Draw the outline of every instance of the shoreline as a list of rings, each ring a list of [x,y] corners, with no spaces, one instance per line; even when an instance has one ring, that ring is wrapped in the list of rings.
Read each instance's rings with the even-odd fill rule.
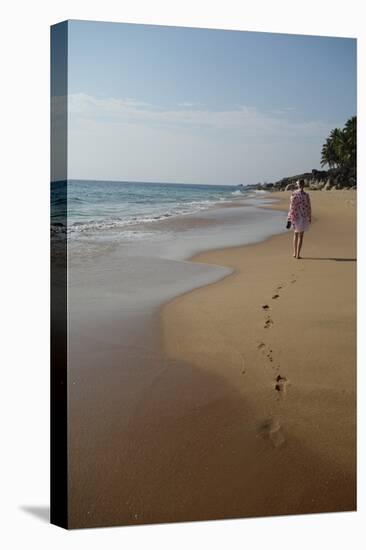
[[[218,266],[194,263],[186,259],[193,255],[184,253],[202,248],[205,242],[213,251],[218,244],[256,239],[279,226],[278,215],[267,214],[250,204],[242,207],[213,210],[194,220],[195,229],[174,242],[174,248],[153,251],[149,248],[150,257],[130,257],[128,251],[111,251],[107,261],[102,258],[72,262],[70,274],[70,317],[69,380],[70,456],[70,526],[75,528],[113,525],[198,520],[196,507],[190,504],[191,499],[198,502],[201,497],[197,492],[204,474],[197,462],[200,451],[200,441],[187,445],[191,430],[190,419],[198,404],[220,394],[223,388],[222,380],[212,374],[201,372],[184,361],[169,360],[162,352],[160,333],[160,309],[170,298],[216,282],[230,275],[231,270]],[[214,238],[200,231],[201,221],[216,224]],[[199,512],[201,519],[210,519],[203,506]],[[231,403],[241,407],[238,395]],[[169,420],[178,416],[178,427]],[[191,388],[206,389],[198,394]],[[120,273],[129,286],[122,284]],[[144,279],[136,277],[143,272]],[[196,473],[189,471],[195,467]]]
[[[230,439],[235,451],[251,473],[241,480],[242,490],[249,487],[258,494],[250,503],[246,502],[237,516],[235,512],[221,517],[244,517],[270,515],[355,510],[355,256],[356,252],[355,209],[356,193],[348,190],[327,194],[311,193],[315,222],[304,240],[303,255],[314,260],[324,244],[333,252],[315,262],[291,259],[291,239],[288,234],[271,236],[263,242],[195,254],[189,261],[228,266],[235,271],[217,282],[181,295],[162,306],[160,313],[162,349],[169,360],[182,360],[199,370],[218,376],[252,411],[244,420],[234,420],[231,429],[243,432],[241,441]],[[253,466],[254,462],[268,481],[259,489],[253,486]],[[263,207],[284,210],[290,193],[278,193],[280,202]],[[234,488],[238,481],[226,466],[225,486]],[[326,296],[327,291],[335,296],[343,293],[336,308]],[[338,244],[330,234],[330,223],[338,225]],[[268,508],[271,491],[278,494],[277,504]],[[305,319],[291,316],[291,309],[298,306]],[[301,456],[309,452],[309,457],[305,462],[312,465],[311,476]],[[305,295],[305,304],[293,290],[297,287]],[[263,256],[256,270],[253,264],[259,255]],[[321,351],[324,341],[329,342],[329,349]],[[276,265],[276,253],[285,266]],[[300,504],[294,496],[297,492],[302,495]],[[303,335],[304,343],[296,342],[299,334]],[[329,422],[324,417],[324,412],[331,414]],[[247,295],[245,299],[240,299],[239,291]],[[274,473],[278,467],[286,474]],[[340,358],[345,359],[346,367],[341,365]],[[344,483],[334,481],[340,475]],[[324,285],[324,278],[330,276],[330,280]],[[238,262],[240,254],[247,258]],[[309,307],[316,296],[318,302]],[[334,373],[331,367],[332,363],[337,365]],[[231,398],[225,398],[229,407]],[[270,261],[263,260],[267,253]],[[320,365],[320,371],[312,363]],[[243,454],[243,445],[248,451]]]
[[[165,307],[177,299],[182,297],[201,288],[205,288],[217,284],[236,274],[235,267],[204,261],[200,261],[201,256],[208,254],[214,254],[226,250],[240,250],[244,248],[255,246],[265,243],[276,237],[283,236],[283,232],[280,233],[276,232],[252,242],[240,244],[233,244],[216,248],[196,252],[179,261],[201,265],[209,265],[214,267],[231,269],[231,271],[220,276],[215,280],[201,284],[195,287],[181,292],[157,305],[154,313],[160,320],[161,313]],[[270,198],[270,195],[276,195],[274,201],[270,204],[256,205],[258,209],[274,210],[286,213],[288,209],[286,206],[288,201],[283,198],[284,192],[273,193],[267,192],[263,196],[264,200]],[[225,208],[239,207],[235,203],[222,206]],[[240,207],[248,207],[248,204],[241,204]],[[313,225],[317,218],[313,216]]]

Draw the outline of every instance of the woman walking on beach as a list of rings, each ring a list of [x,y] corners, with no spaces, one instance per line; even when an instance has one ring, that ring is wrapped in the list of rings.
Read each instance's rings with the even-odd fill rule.
[[[304,190],[305,183],[304,180],[298,180],[297,183],[298,189],[291,194],[290,205],[288,216],[288,227],[292,224],[294,229],[293,248],[293,257],[297,259],[301,258],[300,254],[303,242],[304,231],[307,231],[311,222],[311,204],[309,195]]]

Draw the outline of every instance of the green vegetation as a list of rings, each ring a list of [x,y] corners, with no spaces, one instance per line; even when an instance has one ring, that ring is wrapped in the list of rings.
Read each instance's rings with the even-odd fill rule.
[[[348,180],[348,183],[356,184],[356,162],[357,140],[357,118],[352,116],[346,123],[343,129],[336,128],[331,131],[329,136],[323,146],[321,153],[321,166],[328,165],[331,171],[339,177],[336,179]]]

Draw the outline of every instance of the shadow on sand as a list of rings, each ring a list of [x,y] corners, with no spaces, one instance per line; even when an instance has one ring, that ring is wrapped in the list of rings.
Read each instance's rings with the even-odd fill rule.
[[[152,350],[129,357],[129,368],[116,368],[112,356],[108,364],[104,357],[86,355],[89,368],[81,369],[82,375],[70,392],[69,529],[80,528],[212,520],[355,510],[355,471],[352,463],[340,471],[338,464],[322,454],[321,437],[312,448],[297,435],[293,419],[286,419],[266,410],[256,411],[237,389],[216,372],[181,360],[169,359]],[[103,359],[103,368],[89,369],[93,359],[96,365]],[[225,354],[216,363],[225,367]],[[243,373],[238,384],[247,382]]]
[[[323,257],[302,257],[303,260],[324,260],[329,261],[329,260],[333,261],[344,262],[355,262],[358,260],[355,258],[341,258]]]

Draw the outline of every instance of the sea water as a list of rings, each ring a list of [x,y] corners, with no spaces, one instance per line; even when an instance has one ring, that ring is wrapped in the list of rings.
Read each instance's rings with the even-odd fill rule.
[[[220,185],[179,184],[107,181],[67,180],[67,232],[72,238],[81,233],[89,233],[114,229],[119,229],[119,238],[139,238],[138,232],[132,233],[128,231],[128,227],[159,221],[164,219],[192,214],[208,209],[215,205],[239,200],[249,195],[245,188],[229,185]],[[53,217],[53,227],[54,231],[61,230],[65,212],[60,207]],[[64,193],[64,187],[59,185],[55,181],[52,185],[52,200],[54,204],[62,200],[61,193]]]
[[[202,251],[241,245],[260,241],[285,230],[285,215],[281,212],[260,207],[271,201],[266,195],[235,186],[202,185],[69,180],[53,183],[51,188],[52,212],[53,249],[57,251],[57,237],[67,238],[68,264],[68,282],[70,302],[70,310],[86,316],[125,312],[131,315],[133,311],[138,312],[146,311],[186,291],[218,280],[232,272],[229,267],[193,263],[188,261],[191,256]]]

